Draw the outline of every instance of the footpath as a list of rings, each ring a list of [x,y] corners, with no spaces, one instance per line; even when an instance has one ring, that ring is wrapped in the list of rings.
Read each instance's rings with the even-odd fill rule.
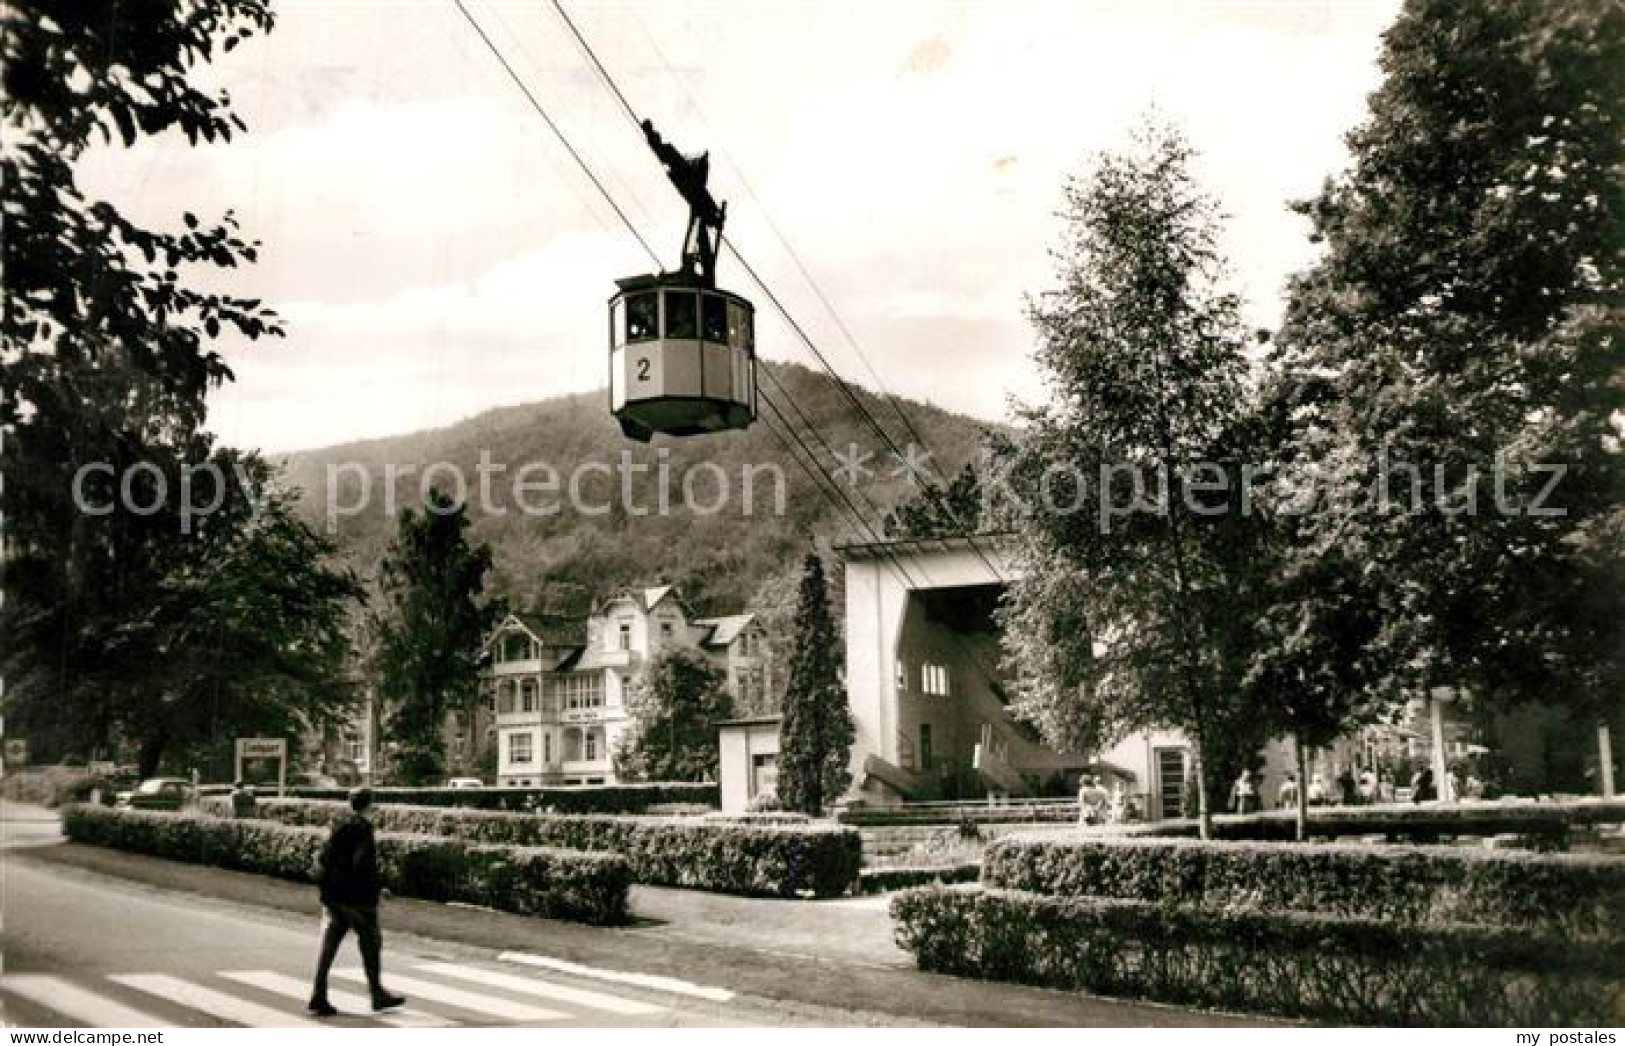
[[[667,977],[726,989],[782,1008],[788,1016],[862,1025],[882,1017],[956,1026],[1149,1027],[1226,1027],[1271,1025],[1264,1019],[927,974],[914,969],[911,957],[895,944],[885,895],[817,901],[748,898],[635,885],[631,894],[632,925],[616,928],[598,928],[459,905],[402,898],[389,898],[383,912],[387,950],[391,933],[491,951],[527,951],[582,965]],[[0,822],[7,845],[0,859],[53,864],[249,909],[269,910],[313,921],[320,913],[312,886],[252,874],[162,860],[61,841],[52,828],[56,814],[42,808],[0,803]]]

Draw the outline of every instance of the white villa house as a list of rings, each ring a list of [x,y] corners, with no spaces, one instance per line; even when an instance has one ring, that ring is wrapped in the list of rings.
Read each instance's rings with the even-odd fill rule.
[[[490,718],[482,725],[497,749],[497,786],[527,786],[615,783],[612,753],[631,724],[626,696],[642,667],[660,651],[679,645],[702,652],[726,674],[729,691],[741,701],[755,700],[767,684],[763,674],[764,632],[752,614],[691,619],[670,585],[618,591],[601,600],[585,622],[510,613],[487,639],[482,674],[483,703]]]

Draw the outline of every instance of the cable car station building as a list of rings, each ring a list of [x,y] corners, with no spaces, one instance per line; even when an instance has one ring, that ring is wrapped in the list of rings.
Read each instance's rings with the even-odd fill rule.
[[[845,563],[846,683],[856,730],[852,764],[852,798],[879,805],[986,795],[1029,796],[1047,788],[1072,794],[1083,771],[1099,774],[1108,788],[1119,782],[1148,818],[1179,815],[1190,761],[1189,744],[1173,731],[1135,732],[1096,757],[1062,754],[1042,744],[1031,728],[1014,720],[1004,709],[1009,696],[999,666],[1003,655],[995,612],[1006,584],[1020,575],[996,535],[847,545],[838,549]]]

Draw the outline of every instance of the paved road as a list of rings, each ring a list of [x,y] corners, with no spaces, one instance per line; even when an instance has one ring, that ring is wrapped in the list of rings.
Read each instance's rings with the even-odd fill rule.
[[[248,909],[145,887],[85,871],[14,859],[18,848],[55,841],[55,820],[7,821],[0,867],[0,914],[3,918],[4,975],[0,975],[0,1001],[7,1025],[34,1027],[299,1027],[316,1022],[304,1010],[316,948],[316,923],[305,915]],[[501,958],[459,945],[389,936],[386,901],[385,982],[410,1000],[407,1009],[384,1015],[371,1014],[352,941],[341,952],[333,1000],[344,1015],[322,1023],[343,1026],[709,1026],[781,1024],[786,1021],[743,1000],[700,996],[614,981],[615,972],[535,964],[547,958],[506,952]]]
[[[631,926],[600,928],[412,899],[385,903],[385,980],[411,998],[418,1019],[465,1024],[706,1025],[934,1025],[985,1027],[1260,1026],[1270,1020],[921,973],[892,943],[883,898],[793,902],[638,888]],[[13,1023],[46,1026],[119,1024],[134,1017],[185,1024],[288,1024],[306,1018],[303,1008],[317,941],[316,904],[309,885],[60,842],[54,813],[0,803],[0,911],[6,967],[0,983],[0,1014]],[[355,1027],[377,1024],[357,999],[337,1001]],[[339,961],[358,963],[351,943]],[[359,997],[359,981],[343,984]]]

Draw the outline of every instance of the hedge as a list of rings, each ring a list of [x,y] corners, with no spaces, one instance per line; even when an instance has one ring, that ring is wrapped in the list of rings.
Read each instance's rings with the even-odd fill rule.
[[[612,851],[626,856],[635,882],[735,894],[792,897],[808,893],[818,897],[842,896],[856,884],[862,860],[860,836],[850,829],[817,825],[769,825],[709,822],[695,818],[673,819],[509,813],[400,806],[374,807],[372,819],[385,830],[509,845],[550,846],[579,851]],[[344,809],[343,804],[293,800],[266,800],[259,802],[256,815],[295,825],[326,825]]]
[[[1278,843],[1237,843],[1145,838],[1102,839],[1074,837],[1017,836],[996,843],[984,856],[983,881],[990,886],[1056,896],[1110,898],[1264,911],[1287,910],[1418,923],[1464,923],[1523,928],[1560,928],[1576,934],[1598,934],[1625,938],[1625,862],[1616,858],[1431,847]]]
[[[1341,807],[1316,807],[1309,809],[1306,827],[1310,837],[1377,835],[1431,842],[1441,837],[1511,835],[1535,836],[1561,848],[1572,829],[1625,822],[1625,800],[1578,799],[1561,801],[1518,800],[1417,805],[1405,804]],[[1214,817],[1212,838],[1238,840],[1291,840],[1296,838],[1296,812],[1291,810],[1274,810],[1245,815]],[[1178,820],[1133,827],[1133,834],[1193,837],[1199,832],[1195,820]]]
[[[1545,1027],[1617,1025],[1625,1016],[1625,949],[1610,941],[1542,938],[1517,930],[1453,926],[1413,927],[1377,920],[1297,913],[1215,910],[1132,901],[1092,900],[995,890],[973,891],[928,887],[899,894],[891,903],[898,941],[926,971],[1192,1005],[1242,1009],[1349,1024],[1468,1025]]]
[[[480,844],[462,840],[387,831],[376,835],[383,885],[398,895],[438,901],[460,901],[516,913],[608,925],[625,923],[631,875],[626,860],[617,855],[578,853],[539,847]],[[206,815],[106,809],[92,806],[68,806],[63,815],[65,833],[76,842],[165,858],[307,882],[327,833],[323,828],[285,825],[265,820],[231,820]]]
[[[405,805],[527,812],[622,814],[640,813],[657,804],[690,804],[715,809],[720,806],[719,784],[673,782],[662,783],[541,788],[510,788],[376,787],[371,789],[375,805]],[[349,788],[289,788],[286,795],[294,798],[340,801],[347,799]]]

